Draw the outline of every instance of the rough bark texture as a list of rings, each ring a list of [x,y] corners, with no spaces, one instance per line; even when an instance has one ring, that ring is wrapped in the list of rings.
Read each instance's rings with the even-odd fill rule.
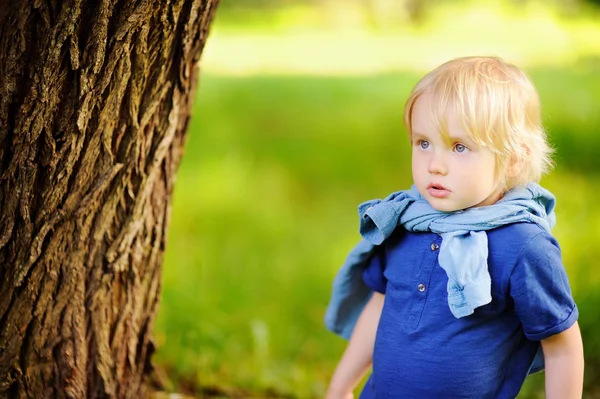
[[[145,397],[145,377],[151,369],[152,342],[151,332],[159,298],[162,257],[170,211],[170,197],[183,146],[197,74],[197,64],[205,42],[217,0],[16,0],[0,0],[0,397],[59,398],[107,397],[136,398]]]

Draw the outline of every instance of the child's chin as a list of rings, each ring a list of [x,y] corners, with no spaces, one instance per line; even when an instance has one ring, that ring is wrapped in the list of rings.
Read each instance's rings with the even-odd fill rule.
[[[429,204],[436,210],[442,212],[452,212],[457,211],[463,209],[455,205],[457,204],[453,204],[449,201],[447,199],[443,200],[438,199],[434,198],[429,198],[431,199],[428,199]]]

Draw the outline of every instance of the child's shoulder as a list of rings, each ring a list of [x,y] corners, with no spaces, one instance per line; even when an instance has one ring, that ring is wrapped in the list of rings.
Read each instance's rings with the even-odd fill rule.
[[[546,238],[553,239],[552,234],[536,223],[522,222],[518,222],[516,223],[511,223],[488,231],[488,235],[489,239],[498,240],[515,240],[521,242],[526,242],[535,238]]]
[[[549,251],[560,251],[559,244],[552,234],[540,226],[534,223],[519,222],[507,225],[488,231],[488,245],[491,253],[499,253],[505,256],[512,254],[516,257],[529,257],[529,254],[542,253]]]

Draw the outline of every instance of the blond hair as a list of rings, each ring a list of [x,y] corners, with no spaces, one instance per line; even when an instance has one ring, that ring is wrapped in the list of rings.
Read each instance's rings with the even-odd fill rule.
[[[448,140],[447,117],[449,112],[455,112],[469,138],[479,145],[487,147],[496,154],[497,177],[503,190],[533,182],[537,182],[552,166],[550,155],[553,151],[548,144],[541,120],[541,107],[538,93],[530,79],[522,70],[496,57],[466,57],[455,59],[445,63],[427,74],[414,87],[406,103],[404,117],[404,122],[409,134],[412,135],[411,120],[412,110],[417,99],[427,92],[432,98],[431,115],[443,137]]]

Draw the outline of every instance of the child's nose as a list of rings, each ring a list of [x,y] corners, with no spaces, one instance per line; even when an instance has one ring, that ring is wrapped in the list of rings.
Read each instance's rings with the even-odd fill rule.
[[[433,174],[446,175],[447,173],[447,165],[443,155],[434,153],[431,157],[429,163],[428,167],[429,173]]]

